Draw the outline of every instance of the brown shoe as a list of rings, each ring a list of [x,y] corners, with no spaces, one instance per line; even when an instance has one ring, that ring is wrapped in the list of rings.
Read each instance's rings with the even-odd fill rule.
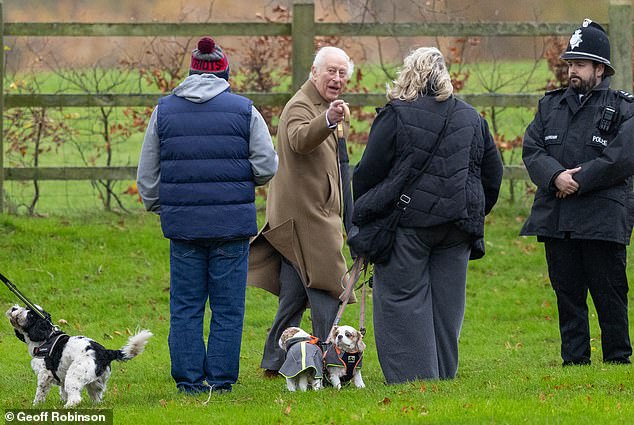
[[[281,376],[278,370],[266,369],[265,369],[263,373],[264,377],[272,379]]]

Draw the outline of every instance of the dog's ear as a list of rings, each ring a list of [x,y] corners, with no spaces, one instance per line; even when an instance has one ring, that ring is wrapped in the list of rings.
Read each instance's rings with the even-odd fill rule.
[[[284,329],[278,341],[278,344],[282,350],[286,351],[286,344],[287,342],[296,332],[295,328],[291,327]]]
[[[356,334],[355,338],[356,340],[356,347],[357,351],[361,352],[365,351],[366,345],[362,340],[363,336],[360,332],[357,331]]]
[[[278,342],[279,347],[284,351],[286,351],[286,340],[283,334],[279,339]]]
[[[338,328],[340,327],[336,325],[331,329],[330,335],[329,333],[328,340],[334,342],[335,342]]]
[[[14,329],[15,334],[17,338],[21,340],[21,341],[26,343],[25,337],[16,329]]]
[[[45,320],[40,317],[35,313],[33,311],[29,311],[28,313],[26,326],[24,328],[30,340],[37,342],[41,341],[45,341],[50,334],[52,330],[52,326]]]

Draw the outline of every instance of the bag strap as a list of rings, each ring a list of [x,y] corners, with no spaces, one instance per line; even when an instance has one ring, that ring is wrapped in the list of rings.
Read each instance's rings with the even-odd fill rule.
[[[395,206],[402,211],[406,209],[408,204],[411,202],[411,196],[408,195],[416,186],[424,173],[430,164],[432,159],[435,155],[441,142],[444,138],[448,125],[448,124],[457,102],[454,96],[452,97],[449,104],[444,124],[429,155],[420,170],[415,174],[410,177]]]

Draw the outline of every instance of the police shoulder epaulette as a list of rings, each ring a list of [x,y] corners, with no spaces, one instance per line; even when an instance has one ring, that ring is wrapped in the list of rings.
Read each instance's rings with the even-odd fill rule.
[[[561,87],[556,89],[550,90],[545,92],[545,95],[551,95],[564,92],[567,88],[565,87]]]
[[[634,100],[634,95],[631,94],[631,93],[621,90],[617,90],[617,93],[620,97],[629,102],[633,102]]]

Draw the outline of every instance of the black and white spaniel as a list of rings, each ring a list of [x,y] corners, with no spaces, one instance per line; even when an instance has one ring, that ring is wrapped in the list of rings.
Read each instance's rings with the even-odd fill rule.
[[[16,336],[28,345],[28,351],[32,357],[31,366],[37,376],[37,387],[34,404],[43,403],[53,383],[60,386],[60,395],[66,409],[73,407],[81,402],[81,392],[85,387],[92,401],[97,403],[101,401],[106,389],[106,385],[111,373],[110,364],[113,360],[124,361],[129,360],[142,353],[152,333],[145,329],[130,337],[126,345],[119,350],[109,350],[93,340],[83,336],[70,336],[56,329],[51,323],[50,314],[37,306],[46,319],[29,309],[16,306],[9,309],[6,314],[15,330]]]

